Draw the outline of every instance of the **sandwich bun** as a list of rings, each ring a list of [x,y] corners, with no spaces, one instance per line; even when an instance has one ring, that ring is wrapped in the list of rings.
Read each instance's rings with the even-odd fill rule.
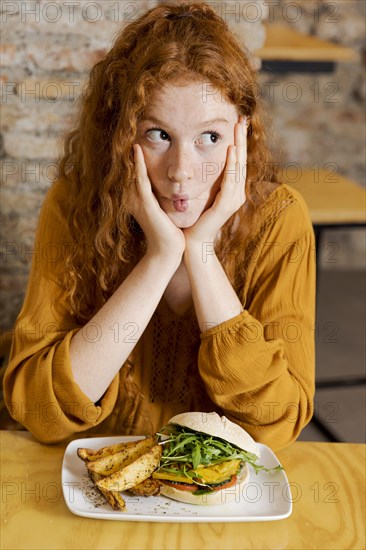
[[[209,413],[199,412],[187,412],[172,417],[167,424],[174,424],[221,439],[243,450],[260,457],[259,447],[250,435],[242,428],[228,419],[224,416],[220,417],[216,412]],[[250,474],[248,464],[244,462],[237,476],[237,480],[235,484],[215,490],[211,494],[195,495],[189,491],[179,489],[168,484],[162,483],[160,494],[181,502],[198,505],[219,505],[234,501],[239,501],[244,485],[249,482]]]
[[[222,439],[243,450],[255,454],[258,458],[260,455],[259,447],[251,436],[241,427],[228,419],[224,416],[220,416],[215,412],[208,413],[200,412],[187,412],[176,415],[169,420],[167,424],[175,424]]]

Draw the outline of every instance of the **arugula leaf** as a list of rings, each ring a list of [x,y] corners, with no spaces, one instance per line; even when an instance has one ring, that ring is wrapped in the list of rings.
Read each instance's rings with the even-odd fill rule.
[[[160,443],[164,444],[164,449],[161,457],[159,470],[181,475],[185,476],[199,485],[208,485],[199,482],[196,474],[189,473],[189,470],[196,469],[199,465],[208,466],[227,461],[238,459],[251,465],[257,474],[260,471],[272,472],[284,469],[279,465],[276,467],[269,469],[257,463],[258,458],[255,454],[242,450],[223,440],[177,425],[169,424],[161,429],[157,434]]]
[[[201,454],[200,443],[197,441],[196,440],[194,448],[192,452],[192,456],[193,466],[194,469],[198,467],[198,466],[201,462]]]

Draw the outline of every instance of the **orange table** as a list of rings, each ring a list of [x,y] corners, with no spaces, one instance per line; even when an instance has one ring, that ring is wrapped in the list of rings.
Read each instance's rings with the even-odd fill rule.
[[[61,483],[61,466],[66,444],[48,446],[37,443],[28,432],[0,432],[2,490],[1,507],[1,548],[5,550],[42,549],[137,549],[141,550],[182,549],[269,549],[340,549],[365,548],[365,475],[366,445],[298,442],[276,454],[285,467],[293,495],[293,514],[288,518],[272,522],[250,523],[168,523],[107,521],[80,517],[72,514],[68,509],[63,499]]]

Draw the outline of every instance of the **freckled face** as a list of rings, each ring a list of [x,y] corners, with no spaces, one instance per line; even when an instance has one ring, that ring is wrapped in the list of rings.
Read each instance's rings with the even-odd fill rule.
[[[161,207],[178,227],[185,228],[194,224],[205,210],[211,206],[220,187],[221,178],[225,165],[228,145],[234,144],[234,126],[239,116],[237,107],[226,101],[220,92],[204,82],[196,82],[180,86],[176,84],[167,84],[160,90],[154,93],[148,106],[138,124],[138,131],[136,141],[142,147],[149,177],[155,194]]]

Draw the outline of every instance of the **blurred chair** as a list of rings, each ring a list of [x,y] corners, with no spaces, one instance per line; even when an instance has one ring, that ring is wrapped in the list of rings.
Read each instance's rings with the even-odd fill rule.
[[[361,227],[366,225],[366,193],[365,189],[351,180],[346,178],[340,174],[322,169],[318,171],[296,167],[280,170],[280,181],[288,184],[298,190],[304,198],[308,206],[314,229],[316,241],[317,285],[319,281],[322,239],[324,230],[334,230],[348,228]],[[366,377],[358,377],[330,378],[326,380],[316,381],[316,390],[336,388],[343,388],[358,387],[366,384]],[[325,424],[315,411],[311,422],[331,441],[341,441]]]

